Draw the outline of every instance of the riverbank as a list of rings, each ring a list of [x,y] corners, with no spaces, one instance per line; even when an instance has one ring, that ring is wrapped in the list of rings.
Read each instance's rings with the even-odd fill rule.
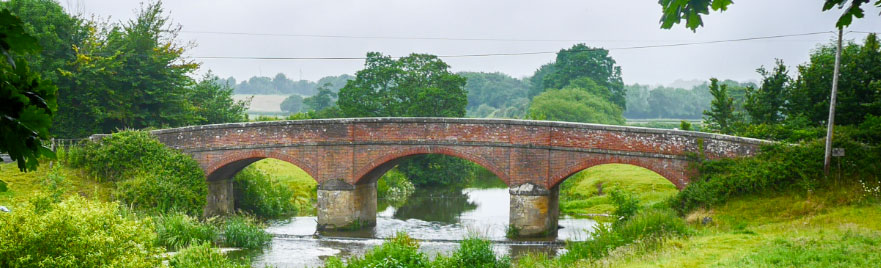
[[[685,217],[694,233],[686,236],[670,238],[657,245],[646,248],[637,243],[613,250],[607,257],[592,261],[585,260],[578,262],[578,266],[655,267],[869,267],[881,262],[881,203],[860,203],[860,197],[853,194],[858,192],[852,186],[827,189],[819,189],[811,194],[792,192],[741,197],[709,210],[696,210]],[[541,267],[524,262],[520,267]]]

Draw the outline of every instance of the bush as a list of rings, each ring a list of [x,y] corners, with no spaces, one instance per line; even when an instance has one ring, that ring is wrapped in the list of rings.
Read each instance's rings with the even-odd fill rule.
[[[269,175],[258,169],[249,167],[243,170],[234,177],[235,189],[235,204],[237,208],[248,213],[261,218],[269,219],[280,218],[298,214],[296,204],[291,201],[295,193],[286,185],[281,183],[274,179]]]
[[[8,190],[7,185],[4,181],[0,180],[0,193],[5,192]]]
[[[13,213],[0,213],[0,267],[160,267],[159,255],[162,249],[154,245],[155,235],[150,227],[150,222],[128,218],[121,215],[117,204],[92,201],[76,196],[72,196],[58,203],[49,204],[47,209],[38,211],[31,203]]]
[[[185,214],[179,213],[157,217],[156,227],[157,239],[158,244],[165,247],[168,250],[178,250],[193,245],[197,245],[205,243],[210,243],[216,240],[218,236],[217,230],[212,225],[200,222],[196,219]]]
[[[381,177],[377,182],[377,194],[378,198],[382,199],[390,205],[394,207],[401,207],[415,190],[414,185],[408,180],[404,174],[396,169],[392,169]]]
[[[98,181],[117,181],[115,198],[132,207],[150,212],[161,213],[180,211],[192,215],[201,215],[207,196],[207,186],[203,172],[196,161],[189,156],[165,146],[147,132],[139,131],[122,131],[103,138],[100,143],[87,143],[81,148],[72,147],[67,153],[67,163],[74,168],[83,168]]]
[[[190,246],[180,251],[169,260],[169,267],[191,268],[195,267],[212,268],[245,268],[250,266],[242,264],[237,264],[233,262],[208,243],[199,244]]]
[[[237,215],[227,219],[224,224],[224,237],[225,245],[232,247],[237,247],[251,249],[261,248],[272,240],[272,235],[264,231],[265,230],[252,219],[245,216]]]
[[[374,267],[406,267],[410,268],[429,267],[430,263],[426,256],[422,253],[418,251],[419,247],[418,242],[408,236],[404,233],[398,233],[397,235],[381,245],[372,249],[361,257],[353,257],[347,260],[346,264],[336,257],[329,258],[325,263],[325,267],[346,267],[351,268]]]
[[[638,212],[640,208],[640,200],[634,195],[632,193],[620,191],[610,191],[610,197],[613,202],[616,206],[614,213],[619,219],[624,220],[628,219]]]
[[[434,267],[479,267],[483,268],[510,267],[510,259],[507,257],[498,258],[492,249],[492,245],[490,241],[484,240],[477,238],[467,238],[461,242],[460,247],[448,258],[444,258],[440,257],[435,260]]]
[[[798,190],[809,191],[833,183],[847,183],[849,179],[855,183],[859,181],[878,182],[881,171],[881,152],[878,148],[855,142],[846,135],[842,135],[836,138],[833,147],[845,148],[846,156],[834,159],[831,174],[841,174],[841,180],[824,177],[823,171],[825,141],[821,139],[796,145],[778,144],[764,146],[755,157],[706,161],[699,166],[700,176],[694,180],[673,199],[673,206],[682,213],[698,207],[704,207],[722,203],[735,196],[767,192],[778,192],[786,190]]]
[[[603,257],[616,248],[635,242],[647,244],[656,244],[667,237],[688,234],[686,222],[671,209],[667,208],[650,208],[638,212],[628,219],[614,224],[614,227],[604,224],[599,224],[593,233],[592,240],[580,242],[571,242],[566,245],[567,252],[559,259],[564,263],[571,263],[581,259],[595,260]]]

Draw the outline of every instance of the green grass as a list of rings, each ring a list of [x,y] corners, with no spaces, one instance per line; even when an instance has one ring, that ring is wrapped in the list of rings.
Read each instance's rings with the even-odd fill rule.
[[[638,244],[616,248],[607,257],[593,261],[582,260],[578,266],[646,267],[867,267],[881,262],[881,205],[877,202],[857,202],[858,196],[854,194],[853,187],[838,187],[833,189],[819,189],[812,194],[793,192],[754,195],[735,198],[724,204],[709,210],[698,210],[687,215],[686,219],[695,232],[689,236],[673,238],[665,241],[659,246],[648,250],[640,248]],[[702,217],[711,217],[714,221],[706,226],[701,223]]]
[[[263,174],[267,174],[275,180],[280,182],[288,186],[293,190],[294,194],[291,201],[296,205],[300,216],[315,215],[316,211],[314,205],[317,195],[317,182],[310,175],[300,168],[287,162],[281,160],[268,158],[256,162],[245,168],[260,170]]]
[[[613,191],[631,192],[640,200],[643,206],[650,206],[656,203],[661,202],[679,192],[674,185],[656,173],[647,169],[635,166],[623,164],[607,164],[586,169],[567,178],[562,184],[560,192],[560,207],[562,213],[575,215],[584,214],[610,214],[615,210],[615,206],[608,194]],[[602,182],[603,195],[598,195],[598,186]]]
[[[42,162],[36,171],[26,172],[21,172],[15,163],[8,163],[0,164],[0,180],[6,182],[9,191],[0,193],[0,206],[15,207],[19,207],[36,195],[49,192],[49,185],[45,182],[48,175],[51,171],[49,167],[49,162]],[[69,183],[64,192],[64,195],[78,194],[90,198],[94,198],[105,201],[110,200],[110,196],[113,186],[111,183],[100,183],[90,179],[82,172],[78,170],[65,167],[60,167],[57,172]]]

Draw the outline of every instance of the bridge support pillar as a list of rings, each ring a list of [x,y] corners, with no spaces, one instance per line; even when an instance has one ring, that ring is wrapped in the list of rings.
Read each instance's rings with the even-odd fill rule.
[[[208,217],[218,215],[232,214],[235,210],[234,188],[232,179],[227,179],[225,180],[216,180],[207,182],[208,189],[207,200],[203,212],[203,216]]]
[[[509,188],[510,198],[510,217],[509,221],[511,226],[516,232],[518,237],[543,237],[556,235],[559,210],[558,197],[559,187],[555,187],[549,190],[541,186],[530,183],[526,183],[521,185]]]
[[[317,189],[318,214],[318,230],[334,230],[357,229],[375,226],[376,222],[377,198],[376,183],[368,183],[352,185],[340,180],[333,180],[322,183]]]

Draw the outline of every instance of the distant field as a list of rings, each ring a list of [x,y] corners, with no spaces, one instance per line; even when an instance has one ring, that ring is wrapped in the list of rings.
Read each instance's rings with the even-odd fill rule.
[[[281,113],[280,104],[290,95],[256,95],[238,94],[234,94],[232,99],[239,100],[243,100],[253,96],[253,98],[249,107],[249,111],[256,112],[276,112]]]

